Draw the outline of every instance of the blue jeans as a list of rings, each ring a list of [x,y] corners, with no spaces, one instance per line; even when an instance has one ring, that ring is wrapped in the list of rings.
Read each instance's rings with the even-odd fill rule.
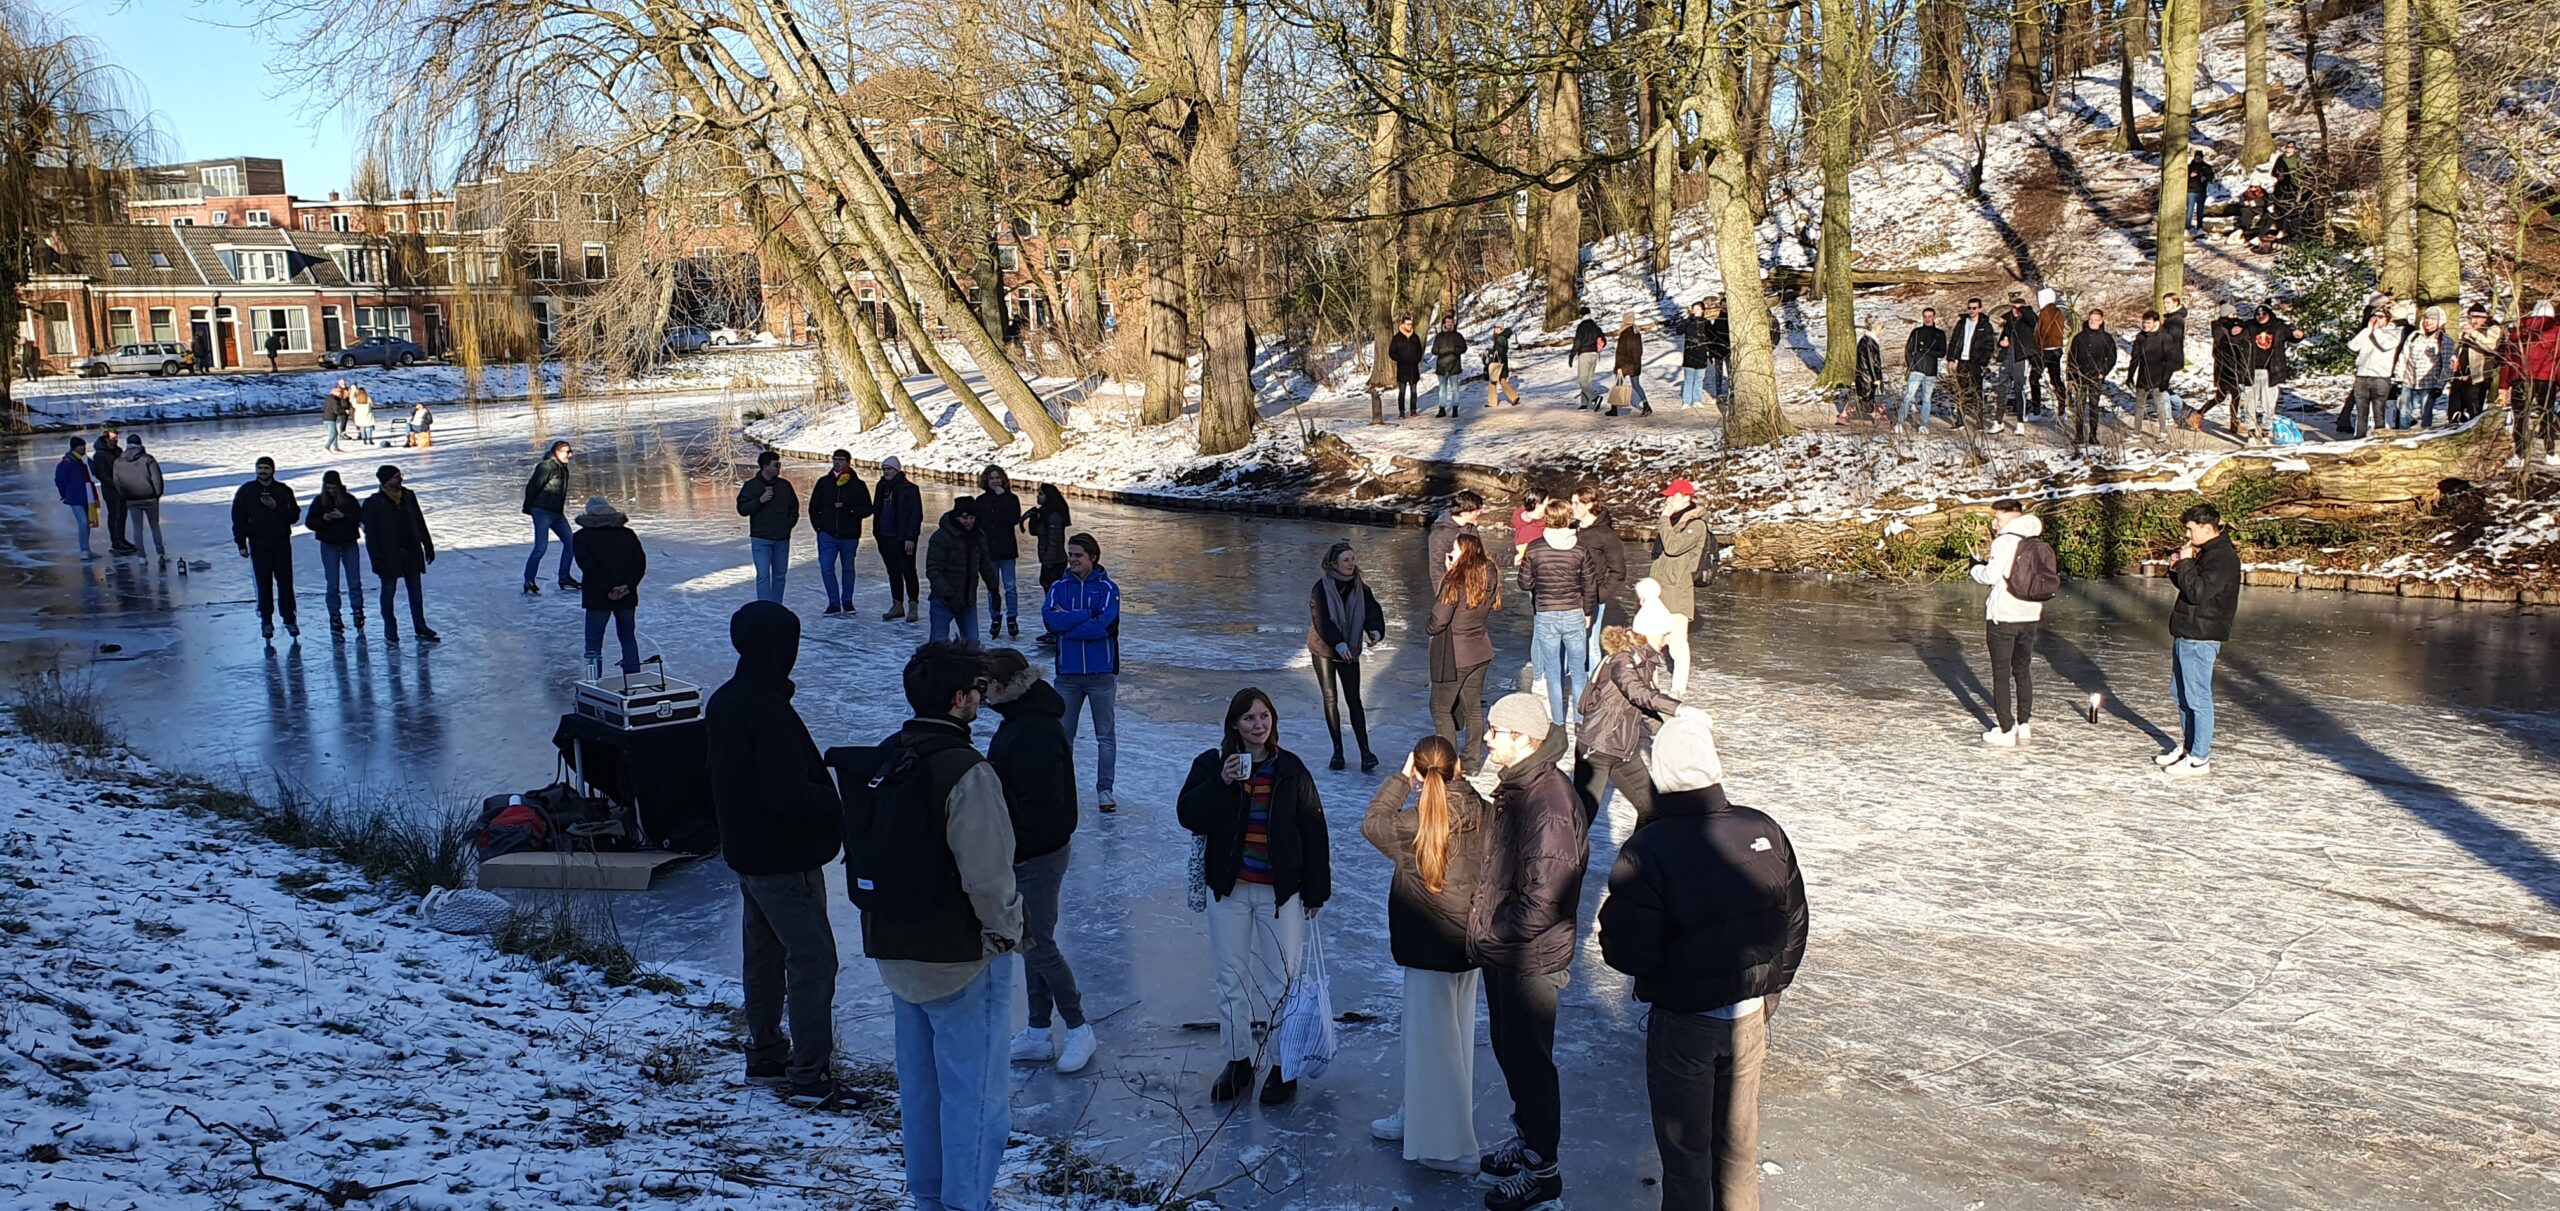
[[[2200,232],[2202,228],[2202,210],[2207,196],[2201,191],[2193,191],[2188,194],[2187,202],[2186,227],[2190,233]]]
[[[1708,396],[1720,401],[1727,395],[1728,377],[1726,364],[1722,361],[1712,361],[1704,369],[1703,389]]]
[[[2209,760],[2214,728],[2212,681],[2221,641],[2174,639],[2173,693],[2180,716],[2182,738],[2189,755],[2198,760]]]
[[[1577,684],[1588,680],[1586,616],[1579,610],[1538,612],[1534,615],[1531,660],[1536,674],[1547,682],[1550,722],[1560,727],[1567,717],[1565,710],[1570,697],[1566,683],[1568,678]]]
[[[1707,367],[1683,366],[1682,373],[1681,403],[1684,408],[1698,406],[1704,399]]]
[[[991,559],[1001,589],[990,588],[987,593],[990,624],[1002,621],[1018,621],[1017,561],[1009,559]]]
[[[978,642],[976,623],[977,614],[974,596],[956,613],[946,607],[940,599],[928,596],[927,609],[931,642],[941,642],[951,638],[970,643]]]
[[[2393,427],[2404,429],[2412,427],[2433,427],[2436,406],[2445,393],[2442,387],[2420,389],[2404,388],[2394,405]]]
[[[820,530],[816,535],[820,572],[830,610],[851,606],[856,577],[854,559],[859,543],[859,538],[842,537]]]
[[[754,568],[757,600],[783,602],[790,552],[789,540],[769,540],[750,537],[751,558]]]
[[[991,1193],[1009,1136],[1008,1031],[1019,962],[1013,955],[998,955],[962,990],[935,1002],[911,1003],[891,995],[907,1188],[918,1211],[984,1211],[991,1206]]]
[[[341,444],[343,421],[338,419],[330,419],[325,422],[324,449],[331,451],[338,451],[342,449]]]
[[[589,666],[597,666],[601,658],[603,633],[609,619],[614,625],[621,651],[620,670],[627,676],[636,672],[641,665],[635,631],[636,604],[625,604],[609,609],[589,609],[585,611],[585,659]]]
[[[72,525],[80,552],[85,557],[93,554],[88,533],[91,527],[86,504],[65,505],[72,519]]]
[[[1895,412],[1895,424],[1915,423],[1924,427],[1932,412],[1937,377],[1915,371],[1908,374],[1900,403]]]
[[[343,572],[346,594],[359,625],[363,616],[360,574],[360,545],[354,542],[339,544],[321,542],[320,549],[326,589],[326,605],[333,619],[338,616],[341,602],[341,576]]]
[[[572,535],[566,519],[560,514],[537,506],[531,512],[534,540],[534,545],[526,563],[523,578],[527,582],[537,581],[541,564],[552,536],[557,534],[562,547],[558,564],[558,576],[562,581],[570,578],[573,566]]]
[[[1438,406],[1454,411],[1458,406],[1458,388],[1462,374],[1439,374],[1436,381],[1438,397]]]
[[[1605,624],[1606,604],[1601,602],[1592,612],[1588,627],[1584,666],[1586,670],[1597,669],[1602,660],[1601,649],[1602,632]]]
[[[1116,674],[1059,674],[1052,683],[1065,703],[1061,724],[1066,728],[1071,750],[1079,728],[1080,709],[1090,702],[1097,753],[1095,789],[1105,794],[1113,790],[1116,761]]]

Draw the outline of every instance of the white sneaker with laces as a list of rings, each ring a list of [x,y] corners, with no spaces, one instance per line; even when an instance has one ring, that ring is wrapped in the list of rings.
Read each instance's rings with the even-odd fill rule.
[[[2187,754],[2184,745],[2178,745],[2169,751],[2155,756],[2154,761],[2156,765],[2165,769],[2186,759]]]
[[[1072,1074],[1082,1070],[1093,1061],[1097,1048],[1097,1041],[1090,1023],[1068,1029],[1055,1069],[1059,1074]]]
[[[1405,1134],[1401,1108],[1389,1115],[1372,1121],[1370,1125],[1370,1131],[1374,1139],[1390,1142],[1401,1142]],[[1467,1171],[1474,1171],[1471,1163]]]
[[[2162,770],[2165,775],[2173,779],[2203,776],[2210,773],[2210,761],[2189,757]]]
[[[1985,745],[1996,747],[2014,747],[2018,742],[2015,730],[2005,730],[1994,728],[1984,732],[1981,739]]]
[[[1043,1063],[1053,1059],[1053,1046],[1049,1031],[1044,1027],[1027,1027],[1012,1038],[1009,1049],[1009,1060],[1014,1063]]]

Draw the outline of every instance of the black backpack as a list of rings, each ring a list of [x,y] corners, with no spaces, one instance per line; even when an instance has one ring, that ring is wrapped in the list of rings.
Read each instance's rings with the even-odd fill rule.
[[[2007,589],[2011,596],[2025,602],[2043,603],[2058,595],[2061,585],[2057,556],[2051,545],[2040,537],[2022,536],[2019,540],[2007,578]]]
[[[891,924],[926,921],[967,902],[947,840],[947,793],[967,766],[983,760],[961,735],[915,743],[898,736],[878,746],[835,748],[825,754],[838,779],[847,897],[869,917]],[[963,766],[945,778],[935,778],[935,766],[952,762]]]

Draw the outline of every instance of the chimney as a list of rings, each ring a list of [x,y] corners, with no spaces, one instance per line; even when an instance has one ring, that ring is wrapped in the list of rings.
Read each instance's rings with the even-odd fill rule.
[[[333,203],[342,201],[341,192],[333,190],[328,193],[328,200]]]

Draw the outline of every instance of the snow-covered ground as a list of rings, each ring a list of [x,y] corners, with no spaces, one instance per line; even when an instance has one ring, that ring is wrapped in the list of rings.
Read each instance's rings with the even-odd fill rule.
[[[735,984],[689,972],[682,994],[607,987],[593,971],[561,960],[542,967],[496,954],[486,941],[437,933],[334,861],[274,844],[164,800],[186,800],[133,753],[73,759],[0,723],[0,930],[5,930],[0,1105],[9,1165],[0,1170],[0,1203],[25,1208],[307,1207],[371,1187],[361,1204],[417,1208],[620,1207],[652,1199],[700,1206],[802,1208],[888,1205],[901,1189],[893,1079],[872,1069],[873,1090],[841,1112],[807,1113],[742,1080],[732,1018]],[[1040,1141],[1019,1135],[1006,1163],[1006,1207],[1064,1206],[1024,1188],[1041,1167]]]

